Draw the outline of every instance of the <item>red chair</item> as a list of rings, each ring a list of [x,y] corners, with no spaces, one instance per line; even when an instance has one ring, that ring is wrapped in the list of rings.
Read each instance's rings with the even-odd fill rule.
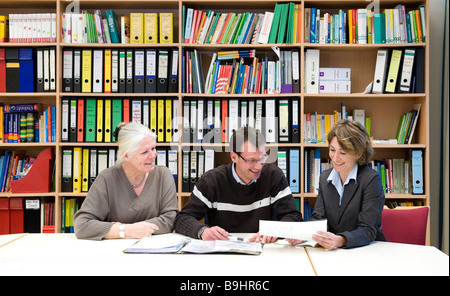
[[[429,207],[398,207],[400,208],[392,209],[384,208],[382,214],[382,230],[388,242],[403,243],[409,244],[424,245],[426,244],[426,239]]]

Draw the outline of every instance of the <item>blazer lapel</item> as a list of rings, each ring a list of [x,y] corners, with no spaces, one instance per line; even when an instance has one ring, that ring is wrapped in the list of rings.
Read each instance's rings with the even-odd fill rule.
[[[339,195],[335,187],[332,183],[333,182],[327,182],[326,191],[328,191],[323,193],[324,196],[328,196],[330,197],[326,199],[327,201],[326,207],[329,208],[328,213],[331,213],[332,217],[331,217],[333,221],[337,224],[339,219],[339,214],[335,209],[339,209]],[[330,220],[330,217],[327,218]]]

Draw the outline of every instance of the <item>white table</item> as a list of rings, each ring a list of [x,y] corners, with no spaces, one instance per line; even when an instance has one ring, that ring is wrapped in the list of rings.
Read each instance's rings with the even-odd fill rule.
[[[0,275],[127,275],[190,276],[284,276],[315,275],[304,248],[297,248],[289,245],[283,241],[275,244],[265,245],[260,256],[236,254],[126,254],[122,251],[138,240],[132,239],[125,239],[94,241],[77,239],[73,234],[28,234],[0,248]],[[182,236],[178,234],[166,234],[173,236]]]
[[[143,275],[174,276],[254,276],[353,275],[449,275],[449,257],[434,247],[380,242],[374,242],[368,246],[346,250],[340,249],[330,251],[320,248],[293,247],[283,240],[263,246],[263,251],[259,256],[235,254],[126,254],[122,251],[135,243],[137,239],[125,239],[94,241],[77,239],[73,234],[20,234],[18,235],[0,236],[0,248],[0,275]],[[182,236],[173,232],[167,236]],[[248,238],[251,234],[239,234]]]
[[[367,246],[350,249],[338,249],[330,251],[320,248],[306,248],[309,254],[313,265],[316,271],[319,276],[341,275],[360,276],[389,276],[430,275],[449,276],[449,256],[434,247],[384,242],[373,242]]]

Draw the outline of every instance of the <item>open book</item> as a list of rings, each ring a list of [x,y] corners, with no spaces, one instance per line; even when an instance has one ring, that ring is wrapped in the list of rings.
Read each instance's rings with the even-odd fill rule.
[[[156,236],[145,237],[123,251],[125,253],[164,253],[168,254],[181,253],[193,253],[197,254],[218,253],[235,253],[242,254],[259,255],[262,251],[262,247],[260,243],[254,242],[247,242],[223,240],[211,241],[206,241],[195,239],[191,239],[184,237],[177,237],[161,235],[154,235]]]

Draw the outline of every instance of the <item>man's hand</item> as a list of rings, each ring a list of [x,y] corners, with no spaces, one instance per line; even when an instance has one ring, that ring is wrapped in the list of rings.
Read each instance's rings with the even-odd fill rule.
[[[201,236],[202,240],[228,240],[229,233],[220,227],[218,226],[213,226],[215,227],[206,228],[203,232]]]
[[[249,239],[249,241],[254,242],[252,241],[261,242],[263,244],[271,243],[275,242],[278,238],[277,237],[267,236],[260,235],[259,232],[258,232]]]

